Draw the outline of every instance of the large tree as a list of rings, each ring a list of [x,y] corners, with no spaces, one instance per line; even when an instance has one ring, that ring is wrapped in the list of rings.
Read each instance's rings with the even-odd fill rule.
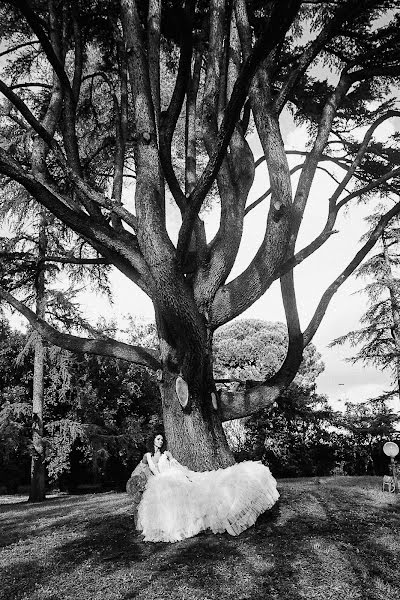
[[[393,105],[392,89],[400,74],[400,31],[397,4],[388,0],[340,0],[313,1],[177,0],[62,2],[55,0],[3,0],[1,14],[5,65],[0,90],[4,96],[0,158],[0,174],[24,187],[37,201],[91,244],[94,249],[151,298],[155,311],[159,343],[159,353],[111,340],[83,339],[57,331],[4,290],[2,296],[25,315],[44,337],[66,348],[116,356],[155,369],[160,384],[165,430],[173,454],[194,469],[226,466],[234,462],[220,422],[249,414],[272,403],[296,376],[305,347],[310,343],[336,290],[362,261],[392,217],[400,211],[398,196],[399,155],[396,138],[386,145],[372,141],[377,126],[400,114]],[[251,306],[279,278],[289,337],[286,356],[276,373],[263,382],[250,383],[242,390],[217,394],[212,369],[213,332]],[[394,201],[360,249],[324,293],[308,326],[300,330],[292,270],[330,238],[339,213],[359,198],[381,190]],[[246,206],[256,167],[261,161],[269,177],[264,240],[244,272],[229,280],[242,237],[245,217],[256,204]],[[296,242],[317,170],[333,163],[339,171],[333,193],[325,199],[328,219],[322,231],[307,247],[296,249]],[[308,124],[309,150],[296,152],[299,162],[290,168],[278,117],[289,108],[298,123]],[[200,210],[210,196],[220,200],[220,225],[215,237],[208,241]],[[182,221],[176,242],[171,239],[166,223],[167,194],[180,210]],[[248,129],[256,132],[264,152],[256,163],[245,135]],[[134,185],[123,194],[125,180],[134,175]],[[296,187],[291,186],[293,172],[300,174]]]

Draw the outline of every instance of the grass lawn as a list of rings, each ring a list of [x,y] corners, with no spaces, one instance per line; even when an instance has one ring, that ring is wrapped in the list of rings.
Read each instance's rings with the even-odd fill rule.
[[[129,497],[121,493],[53,497],[38,505],[30,505],[21,497],[0,496],[0,600],[28,599],[33,600],[231,600],[370,600],[400,600],[400,496],[380,492],[381,478],[365,477],[340,477],[322,479],[283,480],[279,482],[281,501],[269,514],[262,516],[254,526],[239,536],[205,534],[174,544],[144,543],[135,531]]]

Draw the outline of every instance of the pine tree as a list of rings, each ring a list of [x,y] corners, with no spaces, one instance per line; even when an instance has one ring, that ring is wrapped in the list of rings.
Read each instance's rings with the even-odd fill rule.
[[[23,297],[27,306],[32,305],[38,319],[47,320],[67,331],[73,329],[81,331],[90,327],[82,317],[74,302],[74,297],[77,292],[76,282],[89,276],[107,291],[106,273],[88,271],[88,266],[104,265],[104,260],[93,257],[93,252],[82,250],[83,242],[72,236],[66,230],[47,210],[38,206],[25,194],[20,195],[19,211],[15,211],[14,185],[9,187],[8,194],[8,201],[3,204],[1,215],[4,227],[8,222],[9,236],[1,238],[0,255],[3,260],[1,279],[4,287]],[[31,484],[29,498],[30,502],[39,502],[45,499],[45,485],[46,481],[44,427],[43,415],[44,411],[44,388],[46,343],[41,334],[32,329],[20,358],[31,349],[34,355],[32,397],[32,437]],[[62,280],[68,273],[61,274],[59,264],[68,270],[72,285],[62,288]],[[75,251],[80,248],[81,255],[77,257]],[[51,286],[58,283],[57,287]]]
[[[349,342],[352,347],[359,347],[355,355],[348,359],[353,363],[359,362],[389,370],[393,377],[394,389],[386,393],[386,399],[396,395],[399,399],[398,410],[400,410],[400,279],[399,275],[400,259],[400,233],[399,220],[395,219],[381,234],[377,252],[367,260],[363,264],[357,271],[357,277],[370,280],[360,292],[367,295],[368,307],[360,320],[361,328],[350,332],[334,340],[333,345]],[[381,214],[381,210],[368,218],[371,227],[375,226]]]

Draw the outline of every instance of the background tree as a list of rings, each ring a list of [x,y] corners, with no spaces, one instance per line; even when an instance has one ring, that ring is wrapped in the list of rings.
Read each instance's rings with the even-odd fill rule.
[[[93,267],[105,264],[103,259],[90,256],[84,242],[78,240],[55,220],[54,216],[43,208],[39,208],[26,193],[19,194],[14,185],[9,184],[3,189],[5,196],[0,213],[1,222],[7,235],[1,238],[0,255],[3,261],[1,272],[2,286],[22,298],[28,306],[33,306],[36,316],[41,319],[47,319],[52,323],[69,330],[73,321],[75,328],[89,328],[74,304],[74,298],[77,292],[76,281],[82,283],[82,279],[96,281],[98,289],[108,292],[106,270],[93,272]],[[32,444],[31,485],[29,498],[31,502],[43,501],[45,497],[45,453],[43,413],[44,413],[44,376],[46,344],[41,335],[33,329],[28,337],[23,353],[33,350],[32,429]],[[75,258],[76,248],[79,247],[79,256]],[[67,282],[60,282],[63,277],[67,276]],[[16,193],[18,202],[16,206]]]
[[[336,290],[362,261],[400,207],[398,200],[399,151],[396,137],[383,145],[372,141],[377,126],[398,116],[391,87],[400,74],[398,9],[388,0],[320,2],[283,1],[257,2],[215,0],[165,3],[129,0],[62,3],[62,11],[55,0],[4,1],[1,16],[5,63],[0,88],[4,96],[0,158],[0,174],[24,187],[44,207],[91,244],[93,248],[147,294],[154,304],[159,342],[158,357],[146,349],[109,340],[83,339],[58,332],[5,290],[1,295],[51,341],[73,351],[90,351],[122,358],[158,371],[165,429],[172,452],[191,468],[200,469],[230,465],[234,461],[220,422],[252,413],[273,403],[294,378],[302,361],[303,352],[312,339]],[[279,370],[266,381],[235,392],[220,392],[216,409],[212,366],[212,340],[214,332],[253,304],[279,278],[289,338],[286,356]],[[381,191],[394,200],[361,248],[323,294],[308,325],[300,330],[292,270],[331,237],[339,213],[357,199]],[[246,215],[257,203],[245,207],[257,163],[245,136],[250,122],[257,132],[269,178],[269,207],[265,211],[265,236],[253,260],[242,273],[228,281],[241,241]],[[320,235],[301,250],[295,245],[317,169],[331,163],[343,170],[327,203],[327,222]],[[297,122],[307,123],[309,131],[308,151],[294,154],[300,162],[290,169],[280,130],[279,115],[290,108]],[[220,226],[214,239],[208,240],[200,212],[214,183],[221,210]],[[167,187],[183,217],[177,241],[171,239],[167,227]],[[160,85],[161,53],[170,53],[173,95]],[[122,196],[123,182],[134,170],[134,197]],[[184,184],[179,176],[179,148],[184,148]],[[188,396],[176,394],[176,383],[188,389]],[[324,62],[324,75],[316,76],[318,61]],[[292,189],[293,171],[301,172],[296,186]],[[206,163],[200,173],[200,156]]]
[[[143,454],[151,431],[161,423],[160,407],[158,390],[151,372],[124,361],[90,355],[75,355],[53,346],[47,347],[44,357],[44,399],[43,414],[45,459],[48,485],[73,492],[83,485],[93,485],[124,488],[129,475]],[[13,331],[3,319],[0,341],[0,488],[5,487],[10,492],[16,492],[19,486],[29,483],[29,464],[32,451],[32,422],[33,354],[25,351],[30,335]],[[144,344],[149,329],[142,325]]]
[[[32,418],[32,361],[21,362],[17,360],[27,341],[22,333],[13,331],[2,314],[0,323],[0,487],[5,487],[8,493],[15,493],[20,483],[28,478],[30,463],[31,426]]]
[[[399,415],[394,413],[388,408],[384,399],[376,399],[357,404],[348,402],[344,414],[337,416],[336,424],[339,429],[334,437],[337,448],[337,459],[342,462],[345,472],[350,475],[357,474],[367,474],[380,475],[388,472],[388,459],[383,452],[383,444],[388,441],[399,441],[398,424],[400,420]]]
[[[287,477],[329,475],[333,472],[335,466],[342,457],[338,452],[337,440],[332,434],[333,428],[336,424],[337,415],[330,405],[326,397],[300,385],[293,383],[283,393],[268,415],[264,410],[257,416],[251,416],[246,425],[248,434],[245,451],[257,459],[266,461],[277,477]]]
[[[247,380],[256,380],[263,381],[278,371],[286,356],[288,343],[288,335],[286,326],[282,323],[265,321],[258,319],[238,319],[220,328],[214,338],[214,372],[216,380],[225,378],[245,384]],[[296,375],[296,382],[310,388],[315,387],[317,377],[324,369],[324,365],[321,360],[321,356],[312,343],[305,350],[302,362]]]
[[[399,410],[400,391],[400,281],[397,275],[400,262],[399,248],[400,234],[398,219],[394,219],[382,233],[378,246],[378,252],[369,258],[357,271],[357,276],[369,280],[367,285],[360,291],[367,294],[369,307],[361,318],[361,328],[336,339],[332,345],[349,342],[352,347],[359,347],[356,354],[348,360],[354,363],[359,362],[390,370],[396,383],[395,389],[385,394],[386,400],[395,395],[398,399],[397,406]],[[369,222],[374,226],[379,218],[379,213],[370,216]]]
[[[116,359],[86,355],[81,357],[71,354],[65,366],[68,372],[68,385],[64,383],[59,368],[49,368],[49,378],[46,393],[46,414],[47,464],[51,483],[71,492],[75,491],[78,485],[95,483],[124,489],[130,474],[143,455],[148,437],[154,427],[160,426],[159,395],[154,378],[147,370]]]
[[[329,428],[335,420],[335,415],[326,398],[315,393],[316,379],[324,368],[321,358],[314,345],[310,344],[305,351],[303,360],[295,379],[276,401],[273,407],[238,421],[229,421],[224,425],[229,442],[237,457],[267,461],[277,476],[305,476],[330,473],[336,460],[335,448],[330,442]],[[224,326],[215,335],[215,356],[216,382],[226,379],[224,385],[244,386],[247,380],[264,380],[278,370],[286,355],[288,340],[286,326],[281,323],[272,323],[254,319],[243,319]]]

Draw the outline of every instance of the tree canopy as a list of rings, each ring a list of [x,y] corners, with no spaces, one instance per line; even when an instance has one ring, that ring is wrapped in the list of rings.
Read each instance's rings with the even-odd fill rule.
[[[288,339],[286,326],[282,323],[276,322],[269,322],[258,319],[240,319],[226,325],[219,329],[214,338],[214,370],[216,378],[230,378],[244,383],[248,380],[256,380],[263,381],[277,372],[285,358],[287,350]],[[303,358],[296,377],[299,382],[310,388],[315,386],[316,378],[325,369],[320,354],[313,344],[309,344],[305,350]]]
[[[385,0],[309,0],[278,0],[120,1],[62,2],[55,0],[6,0],[1,5],[2,62],[0,91],[3,96],[0,147],[0,173],[5,187],[16,183],[149,296],[154,304],[160,352],[108,339],[86,339],[58,330],[37,316],[3,285],[0,296],[23,314],[47,339],[68,349],[110,355],[158,370],[166,432],[172,449],[187,465],[198,468],[228,465],[232,462],[220,421],[249,414],[273,402],[291,382],[335,292],[364,259],[392,218],[399,213],[399,135],[378,142],[373,136],[380,125],[400,116],[394,91],[400,77],[400,16],[396,1]],[[217,392],[212,372],[212,333],[251,306],[279,278],[287,321],[288,347],[280,368],[263,382],[237,392]],[[293,269],[321,247],[335,231],[338,215],[360,199],[371,202],[375,196],[389,197],[391,202],[359,249],[317,300],[315,313],[302,331],[298,317]],[[254,257],[242,272],[230,279],[248,214],[259,202],[247,203],[256,168],[264,168],[269,180],[265,195],[265,235]],[[302,249],[296,243],[312,188],[320,169],[332,175],[335,190],[325,197],[327,220],[320,234]],[[278,118],[289,110],[297,123],[308,129],[307,149],[286,151]],[[200,211],[211,195],[220,202],[220,222],[215,237],[209,238]],[[181,223],[176,240],[170,235],[166,219],[169,198],[181,212]],[[264,154],[256,159],[245,135],[255,130]],[[178,398],[175,389],[178,377],[187,384],[188,394]]]

